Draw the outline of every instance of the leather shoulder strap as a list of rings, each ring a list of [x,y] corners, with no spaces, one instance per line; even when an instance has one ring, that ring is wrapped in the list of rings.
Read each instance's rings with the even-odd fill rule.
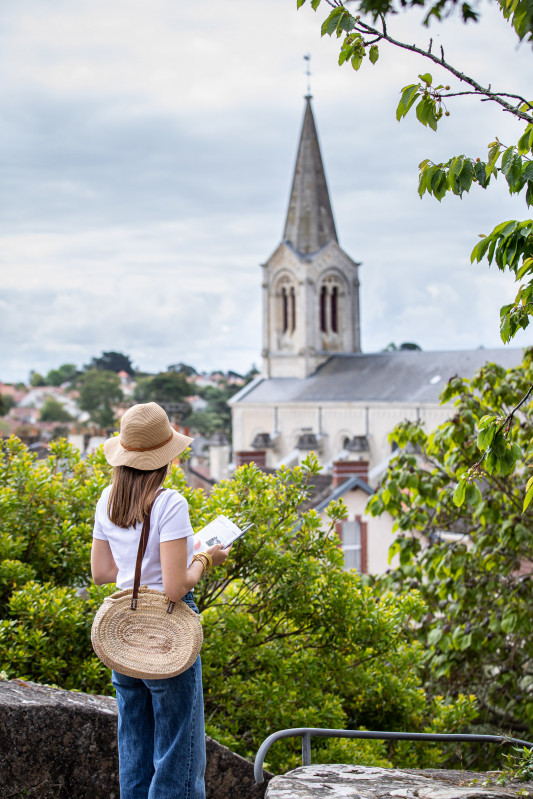
[[[146,551],[150,530],[151,516],[151,512],[156,499],[166,489],[159,489],[154,496],[149,509],[144,518],[139,542],[136,563],[133,590],[131,604],[131,609],[136,611],[137,605],[138,593],[140,585],[142,561]]]

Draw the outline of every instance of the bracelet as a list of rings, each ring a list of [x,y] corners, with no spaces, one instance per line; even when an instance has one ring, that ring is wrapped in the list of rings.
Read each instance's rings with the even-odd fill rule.
[[[203,553],[198,553],[203,555],[207,558],[208,562],[206,569],[207,572],[211,571],[213,567],[213,563],[212,556],[207,552],[201,552]]]
[[[209,553],[203,552],[194,555],[192,561],[192,562],[197,561],[201,561],[203,568],[202,574],[202,578],[207,572],[209,572],[213,565],[212,558]]]

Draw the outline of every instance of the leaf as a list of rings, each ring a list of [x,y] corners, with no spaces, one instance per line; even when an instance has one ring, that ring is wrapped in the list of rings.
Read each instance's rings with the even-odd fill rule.
[[[482,496],[479,488],[476,484],[468,483],[466,487],[465,493],[465,497],[467,504],[474,507],[478,505],[482,500]]]
[[[379,58],[379,49],[377,45],[372,45],[370,48],[369,55],[369,59],[372,64],[375,64]]]
[[[357,71],[360,67],[362,63],[364,55],[364,51],[360,50],[357,50],[352,57],[351,62],[353,68]]]
[[[466,490],[466,486],[467,484],[465,480],[461,479],[458,483],[455,489],[453,497],[454,504],[458,507],[461,507],[464,502],[465,498]]]
[[[508,169],[515,151],[514,146],[509,146],[504,152],[502,156],[501,169],[505,174]]]
[[[529,124],[526,128],[525,132],[519,139],[517,145],[518,151],[521,155],[525,154],[533,148],[533,125]]]
[[[488,185],[490,178],[487,174],[487,167],[485,163],[481,161],[474,163],[474,171],[475,177],[478,183],[484,188]]]
[[[297,9],[299,9],[306,1],[307,0],[297,0]]]
[[[470,190],[472,182],[474,175],[474,170],[473,163],[471,159],[465,159],[462,166],[461,170],[458,176],[458,181],[462,189],[467,192]]]
[[[529,487],[527,491],[524,499],[522,513],[526,511],[530,504],[533,498],[533,486],[532,477],[528,482]]]
[[[418,104],[416,110],[416,115],[419,121],[425,126],[427,126],[430,107],[427,98],[424,97]]]
[[[428,73],[423,73],[425,74],[420,74],[418,77],[424,82],[429,85],[431,85],[432,81],[432,76]]]
[[[522,178],[527,181],[533,179],[533,161],[529,161],[526,165],[522,174]]]
[[[415,102],[421,87],[420,84],[415,84],[405,87],[402,91],[402,95],[396,111],[396,117],[399,122],[403,116],[405,116]]]
[[[311,5],[314,11],[315,9],[315,12],[320,4],[321,0],[311,0]]]
[[[484,256],[491,242],[491,237],[487,236],[482,239],[473,249],[471,255],[471,264],[475,259],[479,263]]]

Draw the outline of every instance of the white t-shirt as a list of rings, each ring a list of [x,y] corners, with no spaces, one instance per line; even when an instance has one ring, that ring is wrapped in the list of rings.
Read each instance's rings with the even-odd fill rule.
[[[187,500],[175,489],[167,489],[156,498],[152,510],[150,532],[141,570],[141,584],[157,590],[163,590],[159,545],[162,542],[187,537],[187,566],[191,564],[193,553],[193,531],[190,523]],[[116,584],[119,590],[133,588],[136,560],[142,526],[142,522],[133,527],[125,529],[119,527],[110,521],[107,510],[111,485],[102,492],[96,508],[93,537],[109,542],[112,554],[118,569]]]

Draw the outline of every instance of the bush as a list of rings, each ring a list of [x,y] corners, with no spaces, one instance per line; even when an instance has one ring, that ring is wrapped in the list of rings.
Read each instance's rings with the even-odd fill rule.
[[[331,524],[325,527],[314,510],[298,515],[310,478],[320,467],[311,459],[304,466],[267,476],[252,466],[242,466],[231,481],[219,482],[209,497],[187,486],[181,468],[173,467],[166,485],[176,487],[188,498],[192,524],[197,529],[223,511],[238,521],[251,520],[256,526],[236,544],[227,565],[218,568],[199,585],[195,595],[203,615],[205,642],[202,650],[207,731],[241,755],[252,757],[264,737],[278,728],[300,726],[425,730],[458,728],[474,716],[474,700],[463,697],[449,704],[427,698],[419,677],[424,651],[409,635],[410,619],[424,610],[417,591],[397,596],[367,588],[356,573],[344,571],[333,524],[345,514],[342,502],[330,505]],[[4,510],[0,542],[1,568],[0,669],[9,675],[96,693],[112,693],[109,673],[91,652],[90,629],[95,610],[112,587],[90,586],[89,569],[92,521],[96,500],[109,479],[109,470],[100,451],[85,461],[63,441],[52,443],[50,458],[40,462],[14,437],[6,442],[0,457],[0,501]],[[439,750],[434,747],[326,740],[314,743],[315,759],[328,763],[351,757],[365,763],[422,766],[438,762]],[[299,762],[299,740],[280,741],[270,752],[268,767],[283,771]],[[78,590],[87,585],[86,599]]]

